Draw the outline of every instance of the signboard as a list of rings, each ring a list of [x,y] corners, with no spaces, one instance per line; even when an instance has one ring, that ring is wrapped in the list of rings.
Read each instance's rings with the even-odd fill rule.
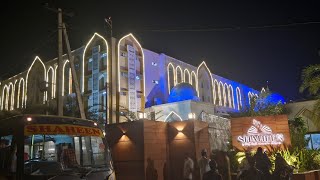
[[[26,125],[24,129],[24,135],[28,136],[33,135],[39,134],[52,135],[64,134],[66,135],[85,136],[96,136],[103,137],[103,132],[98,128],[82,126],[72,125],[66,124],[60,125],[62,124],[29,124],[31,125]]]
[[[281,145],[284,141],[284,135],[281,133],[273,133],[271,128],[269,126],[265,125],[264,125],[259,121],[255,119],[252,120],[252,125],[248,130],[246,134],[242,135],[237,137],[237,139],[241,144],[243,146],[253,146],[272,145]]]
[[[243,150],[249,148],[254,148],[268,146],[279,146],[282,148],[291,144],[290,137],[290,133],[288,123],[288,119],[287,115],[278,115],[274,116],[265,116],[249,117],[231,118],[231,127],[232,145],[239,150]]]
[[[129,105],[128,110],[133,112],[137,112],[137,103],[136,86],[136,61],[137,55],[136,57],[136,52],[133,46],[129,45],[127,45],[128,57],[128,91]]]

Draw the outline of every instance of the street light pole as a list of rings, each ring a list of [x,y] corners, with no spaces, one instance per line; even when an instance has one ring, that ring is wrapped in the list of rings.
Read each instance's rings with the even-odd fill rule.
[[[107,76],[108,80],[106,84],[106,113],[105,128],[106,128],[108,123],[112,124],[112,106],[113,102],[112,93],[112,84],[114,84],[110,82],[112,82],[112,66],[111,68],[112,60],[112,52],[113,50],[112,45],[113,47],[112,38],[112,22],[111,17],[107,17],[109,18],[105,18],[106,23],[107,23],[110,30],[110,37],[107,38],[109,43],[110,43],[109,48],[108,57],[107,61],[109,62],[108,65],[109,65],[107,68]],[[108,101],[108,96],[110,96],[109,99],[109,104]],[[108,83],[109,81],[109,85]]]
[[[63,51],[62,40],[62,32],[63,28],[62,19],[62,11],[59,7],[58,9],[58,73],[57,78],[58,76],[57,83],[57,102],[58,116],[63,116],[63,103],[62,88],[63,66],[63,62],[62,55]]]

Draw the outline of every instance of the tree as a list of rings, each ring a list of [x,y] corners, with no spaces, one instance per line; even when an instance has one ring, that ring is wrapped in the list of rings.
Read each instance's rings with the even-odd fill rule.
[[[315,95],[317,96],[319,95],[320,85],[320,64],[314,64],[316,65],[311,65],[303,69],[302,72],[301,79],[302,77],[302,83],[300,87],[300,92],[304,92],[306,89],[311,95]]]
[[[230,115],[233,117],[237,117],[252,116],[261,116],[274,115],[283,114],[284,112],[284,107],[283,102],[279,101],[280,102],[272,102],[268,101],[268,98],[270,94],[272,93],[268,90],[261,92],[258,97],[254,96],[255,97],[250,98],[250,104],[246,107],[245,107],[239,111],[241,112],[234,113]]]
[[[320,102],[319,98],[320,92],[320,64],[314,64],[316,65],[311,65],[307,67],[302,70],[302,76],[301,74],[302,83],[299,90],[300,90],[301,93],[305,91],[308,91],[308,93],[318,99],[316,103],[314,104],[313,108],[312,117],[310,118],[317,127],[320,128],[320,114],[319,116],[320,108]]]
[[[288,121],[290,130],[291,143],[292,147],[296,147],[300,149],[301,149],[305,148],[308,142],[308,138],[306,141],[305,136],[307,132],[307,128],[304,120],[301,117],[297,117],[293,119]]]

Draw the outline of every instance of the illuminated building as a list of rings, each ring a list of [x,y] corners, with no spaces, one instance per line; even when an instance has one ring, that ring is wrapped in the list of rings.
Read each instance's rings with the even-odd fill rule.
[[[249,104],[251,98],[258,95],[260,92],[247,86],[214,74],[214,70],[210,70],[204,61],[196,67],[162,53],[158,53],[142,48],[138,40],[131,34],[126,35],[119,39],[113,38],[112,43],[107,41],[103,36],[95,33],[84,46],[72,51],[74,58],[74,63],[85,105],[95,111],[100,111],[100,115],[104,118],[106,118],[104,111],[107,107],[112,109],[113,114],[109,116],[113,123],[126,121],[126,118],[119,115],[116,111],[124,112],[128,111],[136,113],[138,117],[147,117],[144,115],[146,107],[150,113],[150,107],[155,107],[161,105],[168,105],[174,103],[179,104],[179,101],[186,100],[192,103],[205,104],[212,113],[219,111],[223,113],[234,112],[238,111]],[[57,88],[57,58],[50,60],[42,60],[37,56],[27,70],[14,76],[2,81],[0,85],[0,110],[13,110],[19,108],[25,108],[31,104],[45,103],[50,100],[56,98]],[[64,55],[62,95],[67,96],[75,92],[73,86],[69,59]],[[190,84],[193,90],[188,86],[190,92],[193,91],[192,98],[176,97],[180,100],[174,102],[169,98],[172,90],[176,85],[178,89],[188,87],[186,86],[179,86],[180,83]],[[183,114],[178,113],[174,110],[168,112],[165,117],[173,114],[178,117],[185,119],[190,113],[196,115],[191,108],[190,112],[186,112]],[[112,59],[109,55],[112,48]],[[180,94],[181,97],[189,94]],[[108,102],[106,102],[106,96],[108,96]],[[193,95],[197,97],[195,101]]]

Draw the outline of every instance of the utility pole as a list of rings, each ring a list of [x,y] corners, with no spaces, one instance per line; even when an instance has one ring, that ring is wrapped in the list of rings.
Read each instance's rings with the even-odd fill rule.
[[[72,56],[71,51],[70,44],[68,39],[68,35],[66,29],[65,23],[63,23],[63,29],[64,37],[66,45],[67,51],[68,56],[71,69],[72,76],[73,82],[75,88],[78,105],[80,111],[80,115],[82,119],[86,119],[83,102],[82,99],[80,91],[80,87],[79,85],[77,76],[74,65],[74,56]]]
[[[57,104],[58,116],[63,116],[63,104],[62,85],[62,78],[64,74],[63,73],[63,61],[62,57],[63,53],[62,35],[63,25],[62,14],[71,17],[73,16],[73,13],[62,13],[62,9],[60,8],[57,9],[49,7],[49,5],[45,3],[44,8],[45,8],[53,12],[58,14],[58,69],[56,83],[56,89]]]
[[[58,73],[56,82],[57,80],[57,102],[58,116],[63,116],[63,102],[62,89],[63,65],[63,61],[62,56],[63,52],[62,37],[63,24],[62,23],[62,11],[59,7],[58,10]]]
[[[108,57],[107,61],[109,62],[108,64],[107,71],[108,81],[106,84],[106,114],[105,129],[105,131],[109,120],[109,124],[113,123],[112,122],[113,99],[112,96],[112,89],[113,87],[111,81],[112,83],[112,65],[111,67],[112,61],[112,52],[113,50],[112,45],[113,47],[112,38],[112,22],[111,17],[107,17],[109,18],[105,18],[105,20],[107,23],[110,30],[110,37],[107,37],[109,44],[110,42],[109,48]],[[109,104],[108,101],[108,96],[110,96],[109,100]],[[109,81],[109,85],[108,83]]]

